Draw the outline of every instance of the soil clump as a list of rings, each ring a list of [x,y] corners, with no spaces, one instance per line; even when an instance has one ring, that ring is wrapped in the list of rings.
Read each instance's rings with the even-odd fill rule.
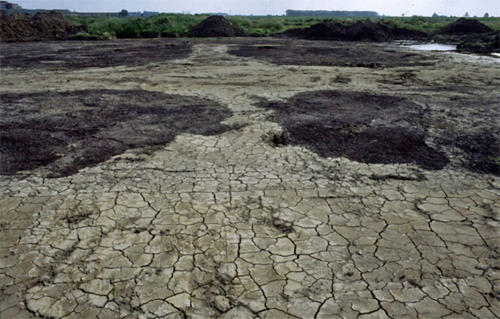
[[[222,16],[211,16],[195,26],[191,28],[187,35],[189,37],[207,38],[208,37],[245,37],[249,34],[244,30],[232,24],[232,23]]]
[[[1,11],[0,16],[0,38],[3,42],[7,41],[11,42],[22,41],[29,41],[47,39],[62,38],[82,32],[88,32],[88,26],[75,26],[71,21],[67,19],[60,13],[53,11],[46,13],[38,13],[34,15],[26,14],[22,15],[16,12],[11,15],[7,14],[5,11]]]
[[[66,93],[8,94],[2,95],[0,130],[0,174],[10,175],[22,170],[30,170],[45,166],[49,173],[49,177],[67,176],[76,173],[79,169],[102,162],[129,149],[160,145],[164,145],[172,141],[178,134],[185,133],[213,135],[222,133],[232,128],[219,123],[232,114],[230,110],[213,101],[186,96],[173,95],[143,91],[88,90]]]

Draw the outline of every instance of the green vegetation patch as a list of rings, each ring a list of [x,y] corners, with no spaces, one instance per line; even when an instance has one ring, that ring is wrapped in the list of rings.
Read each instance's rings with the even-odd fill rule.
[[[89,26],[89,34],[97,36],[110,36],[115,37],[146,34],[171,35],[177,34],[180,36],[187,34],[191,27],[199,23],[207,17],[206,15],[194,15],[172,14],[162,14],[145,18],[111,17],[67,17],[77,24],[84,24]]]
[[[419,16],[409,17],[392,17],[370,18],[340,17],[297,17],[275,16],[233,16],[227,17],[230,22],[251,34],[262,34],[266,35],[285,31],[289,29],[300,28],[306,28],[321,22],[337,22],[348,26],[360,20],[367,20],[380,23],[392,28],[396,27],[429,33],[433,33],[437,30],[457,20],[457,17],[423,17]],[[90,35],[99,36],[118,36],[123,35],[128,36],[148,34],[157,35],[169,35],[186,36],[189,29],[204,20],[208,15],[161,14],[160,14],[146,18],[122,17],[81,17],[67,16],[76,24],[83,24],[88,25]],[[495,30],[500,30],[500,18],[495,17],[487,18],[474,18]]]

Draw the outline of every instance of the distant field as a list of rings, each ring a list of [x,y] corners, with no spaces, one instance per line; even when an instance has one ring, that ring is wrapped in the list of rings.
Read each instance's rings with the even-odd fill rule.
[[[457,17],[442,18],[422,17],[399,17],[367,18],[352,18],[296,17],[274,16],[227,17],[232,23],[244,29],[250,33],[259,34],[270,34],[284,31],[288,29],[308,27],[319,22],[335,21],[344,24],[350,24],[358,20],[369,20],[381,23],[390,27],[402,27],[423,32],[430,33],[457,20]],[[119,36],[123,34],[175,34],[182,36],[186,35],[189,29],[207,17],[206,15],[160,14],[149,18],[89,17],[78,17],[68,16],[67,18],[78,24],[84,24],[89,26],[91,35],[100,36]],[[500,18],[496,17],[489,18],[474,18],[496,30],[500,30]]]

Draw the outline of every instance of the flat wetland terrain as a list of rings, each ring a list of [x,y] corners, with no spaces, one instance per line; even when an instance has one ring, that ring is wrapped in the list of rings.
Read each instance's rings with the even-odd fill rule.
[[[50,41],[2,43],[0,73],[0,319],[15,318],[379,318],[500,318],[500,59],[493,56],[415,50],[390,43],[320,41],[259,37],[220,39],[172,38],[95,41]]]

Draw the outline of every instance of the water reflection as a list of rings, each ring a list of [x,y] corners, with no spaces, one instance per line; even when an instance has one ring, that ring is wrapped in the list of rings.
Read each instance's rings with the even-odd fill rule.
[[[406,47],[417,50],[432,51],[452,51],[456,50],[456,45],[443,44],[433,43],[430,43],[426,44],[422,44],[410,45],[406,46]]]

